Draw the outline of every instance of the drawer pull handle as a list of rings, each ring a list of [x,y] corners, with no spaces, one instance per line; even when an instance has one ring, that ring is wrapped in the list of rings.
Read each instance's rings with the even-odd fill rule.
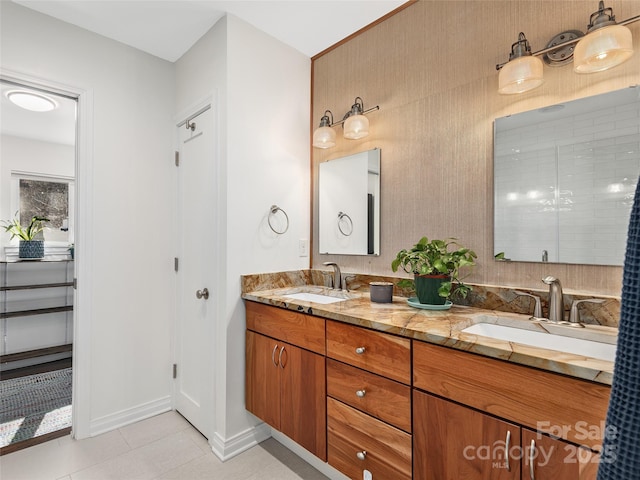
[[[366,392],[367,391],[363,389],[361,390],[357,390],[356,392],[356,396],[360,398],[366,397],[365,396]]]
[[[283,352],[285,351],[285,347],[283,346],[282,346],[280,351],[278,359],[278,363],[279,363],[281,368],[284,369],[285,367],[285,366],[282,360]]]
[[[536,454],[536,449],[535,440],[532,439],[530,448],[529,457],[530,478],[531,480],[535,480],[535,476],[534,465]]]
[[[509,455],[511,438],[511,434],[510,430],[508,430],[506,435],[505,448],[505,454],[506,468],[508,472],[511,472]]]
[[[358,347],[355,349],[355,353],[359,355],[361,355],[365,353],[365,347]]]
[[[275,353],[278,348],[278,346],[276,343],[272,352],[272,362],[276,368],[277,366],[278,368],[278,363],[276,361],[275,357]]]
[[[367,452],[365,451],[361,451],[356,453],[356,457],[360,460],[364,461],[366,458]]]

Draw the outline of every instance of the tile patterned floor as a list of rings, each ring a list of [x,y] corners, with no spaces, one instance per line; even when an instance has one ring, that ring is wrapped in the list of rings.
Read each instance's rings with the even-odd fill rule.
[[[67,436],[0,457],[0,479],[5,480],[229,480],[326,480],[327,477],[274,440],[270,439],[223,463],[213,454],[204,437],[176,412],[169,412],[89,439],[76,441]]]

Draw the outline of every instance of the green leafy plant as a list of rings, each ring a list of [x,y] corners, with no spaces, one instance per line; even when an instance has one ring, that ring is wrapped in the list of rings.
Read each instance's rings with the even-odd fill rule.
[[[32,217],[28,226],[24,227],[21,224],[16,211],[15,218],[9,221],[3,221],[3,227],[5,231],[11,234],[11,239],[18,237],[22,240],[27,241],[34,240],[39,233],[43,231],[44,227],[43,223],[50,220],[42,216],[34,216]]]
[[[454,294],[465,298],[472,288],[463,283],[460,277],[460,268],[474,266],[477,255],[473,251],[458,244],[455,238],[449,238],[442,240],[436,239],[430,240],[425,236],[409,250],[405,249],[399,251],[391,266],[395,273],[400,267],[407,273],[411,273],[415,275],[449,275],[450,280],[443,282],[438,291],[439,296],[447,298],[451,295],[454,282],[456,286]],[[414,282],[408,279],[404,279],[397,283],[400,288],[414,287]],[[458,247],[453,250],[449,250],[449,246]]]

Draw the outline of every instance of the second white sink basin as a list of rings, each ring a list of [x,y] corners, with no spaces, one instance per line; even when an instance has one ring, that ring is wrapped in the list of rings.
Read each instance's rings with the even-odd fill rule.
[[[283,296],[297,300],[306,301],[323,304],[329,304],[344,301],[347,299],[343,298],[325,295],[313,293],[305,292],[300,292],[298,293],[288,294]]]
[[[460,331],[462,332],[525,345],[584,356],[613,362],[615,358],[616,346],[612,344],[548,333],[489,323],[477,323]]]

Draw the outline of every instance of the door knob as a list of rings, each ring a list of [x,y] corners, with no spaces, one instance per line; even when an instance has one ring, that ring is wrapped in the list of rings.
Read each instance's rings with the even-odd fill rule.
[[[207,288],[202,289],[204,290],[197,290],[196,292],[196,296],[199,300],[200,299],[204,298],[205,300],[209,298],[209,292]]]

